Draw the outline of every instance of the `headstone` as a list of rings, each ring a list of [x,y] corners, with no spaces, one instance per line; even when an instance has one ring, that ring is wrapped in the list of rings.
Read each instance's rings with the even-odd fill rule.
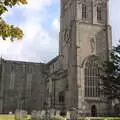
[[[23,120],[27,118],[27,111],[23,111],[25,110],[21,111],[21,115]]]
[[[20,110],[16,110],[15,113],[15,120],[20,120]]]
[[[56,117],[59,117],[60,115],[60,111],[58,109],[56,112]]]
[[[25,111],[20,110],[16,110],[15,113],[15,120],[23,120],[27,118],[27,112]]]
[[[44,119],[46,115],[46,114],[45,110],[42,110],[41,112],[41,116],[40,114],[41,119]]]
[[[69,120],[70,120],[70,112],[68,111],[66,115],[66,119]]]
[[[37,111],[37,115],[36,113],[37,117],[37,120],[40,120],[41,118],[41,111]]]
[[[56,110],[52,109],[50,111],[50,118],[53,118],[55,115],[55,111]]]
[[[50,118],[50,110],[47,110],[46,113],[46,119],[49,120]]]
[[[37,111],[35,109],[33,112],[32,110],[31,116],[33,120],[37,120]]]
[[[12,112],[12,111],[10,111],[9,113],[11,116]]]

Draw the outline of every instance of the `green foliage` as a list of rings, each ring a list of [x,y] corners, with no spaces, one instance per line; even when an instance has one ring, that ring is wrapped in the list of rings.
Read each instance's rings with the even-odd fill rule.
[[[117,46],[113,48],[110,54],[110,60],[105,62],[103,66],[101,77],[102,81],[102,92],[104,92],[104,93],[108,98],[109,99],[113,99],[115,98],[120,99],[120,45],[117,45]]]
[[[6,38],[10,37],[11,41],[15,40],[16,39],[20,40],[21,39],[23,38],[23,31],[19,28],[12,25],[10,25],[5,22],[2,17],[3,14],[8,11],[8,7],[12,8],[13,6],[23,4],[27,4],[27,1],[25,0],[0,0],[0,36],[2,36],[3,40],[6,40]]]
[[[65,120],[65,117],[59,116],[60,117],[56,116],[51,119],[52,120]]]
[[[65,119],[55,118],[50,119],[53,120],[63,120]]]

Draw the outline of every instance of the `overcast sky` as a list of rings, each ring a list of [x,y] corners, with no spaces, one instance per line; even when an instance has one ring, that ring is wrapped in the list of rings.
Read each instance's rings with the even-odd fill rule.
[[[37,62],[46,62],[57,55],[58,53],[58,45],[59,41],[58,37],[59,29],[59,10],[60,6],[59,0],[28,0],[28,5],[24,6],[17,6],[14,8],[9,10],[9,12],[3,16],[8,23],[16,25],[22,28],[24,32],[24,37],[22,41],[16,41],[13,43],[8,42],[10,41],[0,41],[0,54],[6,59],[13,60]],[[110,23],[112,26],[112,30],[113,44],[116,44],[117,42],[120,38],[120,6],[120,0],[110,0],[109,15],[110,13]]]

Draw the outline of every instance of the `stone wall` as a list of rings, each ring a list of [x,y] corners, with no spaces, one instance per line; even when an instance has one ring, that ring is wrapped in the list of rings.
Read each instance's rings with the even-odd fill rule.
[[[34,109],[42,109],[45,99],[45,85],[47,73],[47,66],[46,64],[38,63],[20,62],[16,61],[12,61],[2,60],[2,65],[1,63],[2,68],[1,85],[1,97],[3,98],[1,104],[3,105],[1,111],[2,112],[8,113],[10,111],[14,112],[17,109],[24,109],[28,111],[29,112]]]

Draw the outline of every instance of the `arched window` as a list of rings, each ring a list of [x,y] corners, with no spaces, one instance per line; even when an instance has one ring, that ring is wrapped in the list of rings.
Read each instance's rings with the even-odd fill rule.
[[[101,6],[97,6],[97,20],[100,21],[102,20],[102,7]]]
[[[86,4],[82,4],[82,19],[86,19],[87,15],[86,10],[87,9]]]
[[[60,92],[59,95],[59,104],[64,104],[64,100],[65,100],[64,96],[64,92]]]
[[[99,97],[100,96],[99,87],[99,79],[100,81],[99,74],[100,71],[99,66],[97,62],[99,62],[92,56],[91,58],[90,56],[90,60],[89,58],[85,65],[85,97]]]

